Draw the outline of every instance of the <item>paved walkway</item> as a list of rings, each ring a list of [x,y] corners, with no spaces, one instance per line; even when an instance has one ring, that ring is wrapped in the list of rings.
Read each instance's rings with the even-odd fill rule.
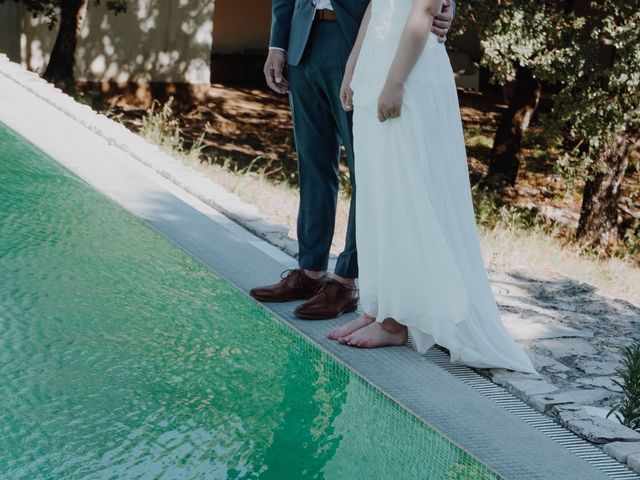
[[[561,276],[553,277],[517,272],[494,271],[490,274],[494,291],[503,315],[503,321],[511,333],[527,350],[544,381],[535,380],[531,377],[498,371],[485,372],[539,410],[561,418],[605,415],[621,398],[620,390],[612,381],[617,378],[616,369],[620,367],[620,354],[623,347],[640,342],[640,308],[627,302],[606,297],[598,293],[592,286]],[[580,427],[572,428],[586,438],[597,443],[619,440],[640,440],[640,436],[616,427],[616,423],[612,417],[605,421],[590,421]],[[577,406],[597,407],[583,409]]]
[[[534,363],[543,377],[564,392],[573,393],[582,404],[610,408],[620,397],[620,390],[612,381],[617,377],[615,371],[620,365],[620,352],[623,347],[640,342],[640,308],[625,301],[608,298],[599,294],[592,286],[564,277],[542,277],[521,271],[513,272],[496,271],[491,273],[492,284],[503,315],[503,321],[515,338],[527,349]]]

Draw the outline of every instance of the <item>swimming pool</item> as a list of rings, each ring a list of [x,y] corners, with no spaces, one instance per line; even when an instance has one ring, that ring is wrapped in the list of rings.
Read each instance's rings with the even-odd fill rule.
[[[0,398],[0,478],[275,478],[395,478],[492,479],[498,476],[299,335],[230,284],[5,127],[0,125]]]

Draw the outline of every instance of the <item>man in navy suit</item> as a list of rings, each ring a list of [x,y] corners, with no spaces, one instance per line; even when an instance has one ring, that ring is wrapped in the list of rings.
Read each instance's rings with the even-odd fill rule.
[[[264,70],[268,86],[278,93],[289,94],[298,160],[300,184],[300,200],[297,230],[299,246],[299,268],[287,271],[279,283],[253,289],[250,295],[264,302],[285,302],[303,299],[308,300],[294,311],[299,318],[315,320],[332,318],[357,309],[358,299],[355,281],[358,275],[355,229],[355,183],[352,132],[352,113],[343,109],[339,96],[346,63],[358,33],[360,24],[370,0],[273,0],[271,37],[268,56]],[[338,258],[333,276],[327,272],[330,251],[334,230],[339,178],[340,145],[345,147],[352,188],[351,202],[345,248]],[[434,21],[433,31],[444,42],[453,17],[453,0],[445,0],[442,12]],[[284,75],[288,64],[288,80]]]

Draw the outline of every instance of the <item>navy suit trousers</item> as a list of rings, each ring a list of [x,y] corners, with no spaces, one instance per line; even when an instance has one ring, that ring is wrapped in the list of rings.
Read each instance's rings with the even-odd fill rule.
[[[340,146],[344,144],[350,174],[352,191],[349,217],[345,248],[338,258],[335,273],[346,278],[357,278],[358,273],[355,228],[355,184],[352,127],[352,113],[343,111],[339,95],[346,62],[352,48],[341,31],[337,22],[326,21],[314,23],[303,57],[297,66],[289,66],[290,98],[300,177],[300,199],[297,231],[299,242],[299,264],[302,268],[318,271],[327,269],[331,244],[334,232],[339,183]]]

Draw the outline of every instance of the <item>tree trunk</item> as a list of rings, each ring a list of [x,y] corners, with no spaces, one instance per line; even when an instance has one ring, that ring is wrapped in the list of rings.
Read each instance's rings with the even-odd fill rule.
[[[494,143],[491,153],[487,178],[511,185],[515,185],[520,163],[521,144],[523,136],[528,128],[531,119],[537,108],[541,94],[541,84],[533,75],[531,71],[524,67],[518,66],[516,76],[514,92],[508,108],[502,117],[494,139]]]
[[[47,80],[64,90],[68,89],[73,86],[74,78],[75,53],[78,39],[85,19],[89,0],[62,0],[61,4],[59,32],[46,70],[43,76]]]
[[[617,222],[618,218],[618,206],[620,198],[620,189],[629,161],[629,152],[631,144],[629,140],[619,136],[614,138],[613,143],[604,149],[597,161],[597,164],[604,165],[607,170],[595,174],[592,179],[587,180],[584,188],[581,214],[577,234],[578,238],[583,238],[591,242],[594,246],[608,248],[615,248],[619,240],[619,235]]]

